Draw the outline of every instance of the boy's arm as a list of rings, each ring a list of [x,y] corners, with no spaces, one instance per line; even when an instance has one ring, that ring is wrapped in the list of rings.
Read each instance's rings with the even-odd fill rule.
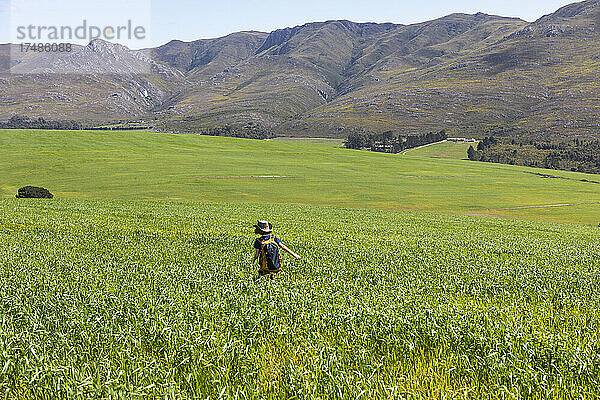
[[[295,253],[282,243],[278,243],[279,246],[285,251],[291,255],[298,260],[302,259],[301,258],[300,256]]]
[[[254,263],[259,257],[260,251],[259,249],[255,249],[255,254],[252,262]]]

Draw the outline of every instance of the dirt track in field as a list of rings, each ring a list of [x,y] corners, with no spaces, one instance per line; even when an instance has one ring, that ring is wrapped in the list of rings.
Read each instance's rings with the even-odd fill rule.
[[[498,215],[491,214],[492,212],[503,211],[519,210],[532,209],[553,208],[562,207],[570,207],[586,205],[600,205],[600,203],[595,202],[587,203],[567,203],[561,204],[539,205],[521,206],[515,207],[499,208],[476,210],[467,213],[464,215],[479,217],[493,217]]]
[[[449,140],[444,140],[442,141],[431,143],[417,147],[413,148],[407,149],[397,154],[401,155],[405,155],[410,152],[416,150],[427,147],[443,143],[448,141]]]
[[[207,178],[218,179],[237,178],[296,178],[292,176],[267,175],[224,175],[222,176],[194,176],[194,178]]]
[[[568,207],[584,205],[596,205],[600,204],[600,203],[569,203],[559,204],[541,205],[537,205],[523,206],[503,208],[499,208],[480,210],[478,210],[482,212],[491,211],[498,211],[517,210],[526,209],[545,208],[564,207]]]

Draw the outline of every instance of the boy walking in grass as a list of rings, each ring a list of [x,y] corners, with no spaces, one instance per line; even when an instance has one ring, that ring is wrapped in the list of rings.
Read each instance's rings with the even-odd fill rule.
[[[281,271],[281,256],[279,250],[281,248],[298,260],[302,258],[282,243],[280,239],[273,234],[273,226],[267,221],[260,220],[254,227],[256,234],[261,236],[254,241],[255,253],[253,263],[259,260],[259,272],[260,276],[269,276],[272,281],[275,275]]]

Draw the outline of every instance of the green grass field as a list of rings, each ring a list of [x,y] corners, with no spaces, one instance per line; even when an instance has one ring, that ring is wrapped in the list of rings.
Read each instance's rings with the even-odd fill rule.
[[[344,150],[334,143],[252,140],[130,132],[0,131],[0,397],[11,399],[97,398],[240,399],[588,399],[600,397],[600,204],[600,186],[580,179],[599,180],[596,176],[554,171],[549,173],[577,180],[546,179],[526,173],[540,170],[462,160],[456,147],[441,144],[398,155]],[[304,259],[285,258],[277,282],[261,279],[252,263],[253,223],[259,218],[273,220],[277,235]],[[17,188],[28,184],[45,186],[57,196],[52,200],[14,199]],[[529,208],[525,206],[577,204],[572,206]]]
[[[0,146],[2,150],[0,192],[1,197],[14,197],[18,188],[27,185],[47,186],[58,198],[85,199],[160,200],[177,199],[192,201],[215,202],[297,204],[399,210],[409,210],[462,215],[485,215],[595,225],[600,224],[600,185],[568,180],[544,179],[524,172],[539,170],[523,167],[471,162],[459,159],[441,159],[429,157],[436,147],[418,149],[403,156],[346,150],[332,144],[279,141],[260,141],[187,135],[156,134],[144,132],[122,132],[0,131]],[[581,203],[594,204],[525,212],[518,210],[488,211],[514,207]],[[566,172],[550,171],[554,175],[599,181],[597,176]]]
[[[435,158],[450,159],[467,160],[467,149],[472,145],[477,149],[477,143],[451,142],[446,141],[441,143],[436,144],[415,149],[407,150],[406,152],[413,156],[417,156]]]
[[[26,201],[0,199],[0,366],[0,394],[6,398],[230,398],[234,399],[395,398],[427,399],[598,398],[600,371],[600,232],[592,227],[385,211],[276,205],[201,204],[188,202],[75,201]],[[284,271],[276,283],[258,279],[256,268],[251,266],[252,222],[261,216],[276,221],[276,234],[305,258],[301,261],[284,260]]]

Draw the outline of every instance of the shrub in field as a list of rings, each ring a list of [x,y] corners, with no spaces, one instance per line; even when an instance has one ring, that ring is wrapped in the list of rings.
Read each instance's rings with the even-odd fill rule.
[[[32,198],[47,199],[51,199],[55,196],[48,190],[44,188],[31,186],[27,186],[19,189],[16,198]]]

